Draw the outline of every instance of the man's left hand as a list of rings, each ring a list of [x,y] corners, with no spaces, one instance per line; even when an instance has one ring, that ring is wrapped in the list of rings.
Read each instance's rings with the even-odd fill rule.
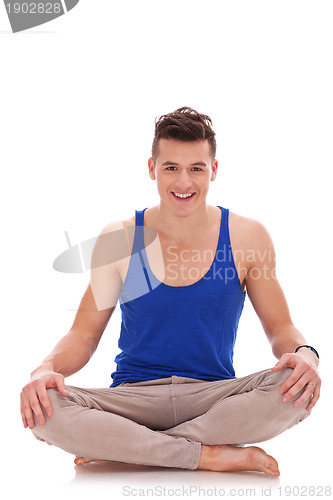
[[[301,396],[292,405],[297,408],[303,404],[311,397],[311,401],[305,410],[310,411],[315,406],[320,396],[320,392],[321,380],[317,369],[307,356],[300,353],[284,353],[281,357],[277,364],[272,369],[272,371],[278,371],[287,366],[293,369],[292,373],[289,377],[283,384],[280,389],[280,394],[283,395],[282,400],[284,403],[288,403],[291,399],[305,387],[305,389]]]

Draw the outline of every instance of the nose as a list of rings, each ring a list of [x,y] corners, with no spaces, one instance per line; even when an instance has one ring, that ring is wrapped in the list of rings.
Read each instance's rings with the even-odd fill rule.
[[[184,170],[180,170],[178,175],[177,182],[178,187],[185,190],[189,188],[191,184],[191,181],[190,176],[186,169],[182,169]]]

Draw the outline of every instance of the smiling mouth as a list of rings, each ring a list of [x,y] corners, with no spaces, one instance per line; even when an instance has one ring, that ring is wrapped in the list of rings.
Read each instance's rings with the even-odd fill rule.
[[[171,192],[174,198],[181,201],[187,201],[191,199],[195,194],[195,192],[191,193],[187,193]]]

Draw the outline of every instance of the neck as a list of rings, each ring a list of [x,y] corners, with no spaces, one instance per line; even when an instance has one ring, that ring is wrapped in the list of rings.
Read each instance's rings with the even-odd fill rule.
[[[164,233],[171,234],[178,239],[185,239],[195,234],[200,234],[203,230],[207,228],[211,219],[214,208],[205,203],[201,205],[189,215],[184,216],[176,213],[164,204],[161,202],[159,206],[156,207],[155,218],[158,226],[163,228]]]

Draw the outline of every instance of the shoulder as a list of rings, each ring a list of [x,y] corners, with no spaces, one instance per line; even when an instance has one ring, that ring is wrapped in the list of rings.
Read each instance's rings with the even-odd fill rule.
[[[110,233],[116,231],[120,231],[131,226],[135,226],[135,216],[133,216],[127,219],[111,221],[104,226],[101,230],[99,234],[99,236]]]
[[[92,257],[92,267],[96,267],[96,262],[99,265],[104,265],[104,263],[115,264],[115,266],[118,261],[130,256],[132,244],[134,238],[135,220],[135,216],[134,216],[127,219],[111,221],[104,226],[100,231],[97,237],[96,236]]]
[[[257,249],[271,247],[273,250],[273,243],[269,232],[265,225],[258,220],[240,215],[233,212],[229,212],[229,225],[230,237],[237,242],[241,246],[250,249]]]

